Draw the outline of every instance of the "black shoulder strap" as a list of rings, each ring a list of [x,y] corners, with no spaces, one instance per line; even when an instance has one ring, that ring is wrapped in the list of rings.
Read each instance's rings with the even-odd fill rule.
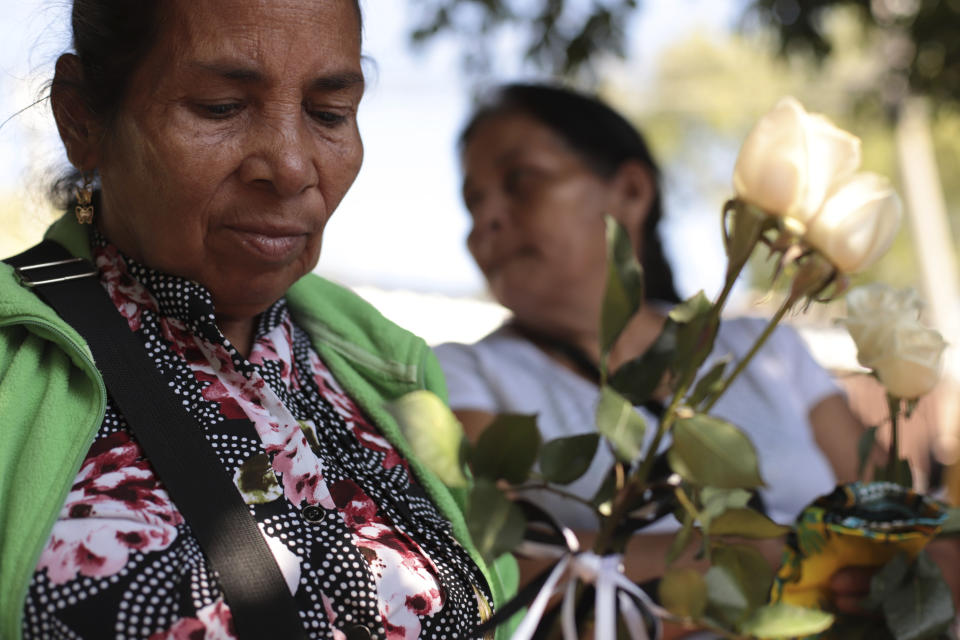
[[[116,310],[96,276],[97,270],[87,260],[73,258],[61,245],[46,240],[34,248],[4,261],[14,266],[23,285],[30,287],[87,341],[108,390],[172,498],[201,545],[218,577],[233,617],[235,631],[240,639],[284,638],[297,639],[306,638],[297,607],[280,570],[246,504],[204,436],[202,427],[184,410],[122,316]]]

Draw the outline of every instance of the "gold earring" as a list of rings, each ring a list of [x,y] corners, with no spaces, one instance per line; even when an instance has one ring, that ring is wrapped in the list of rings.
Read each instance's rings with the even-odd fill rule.
[[[88,224],[92,223],[94,215],[94,209],[92,203],[92,198],[93,192],[92,181],[88,173],[82,171],[83,184],[75,188],[75,194],[77,199],[77,203],[75,207],[75,214],[77,219],[80,224]]]

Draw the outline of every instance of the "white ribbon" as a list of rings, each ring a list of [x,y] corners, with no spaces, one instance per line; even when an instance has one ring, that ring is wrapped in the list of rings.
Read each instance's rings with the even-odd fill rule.
[[[561,624],[564,640],[578,640],[575,618],[576,583],[594,584],[596,589],[594,638],[604,639],[615,638],[617,626],[616,606],[618,601],[625,625],[632,640],[649,640],[643,612],[635,600],[641,601],[655,619],[655,638],[659,638],[662,632],[660,618],[668,616],[668,612],[654,603],[646,593],[624,575],[621,555],[615,554],[600,556],[591,552],[583,552],[564,556],[553,569],[532,603],[513,636],[513,640],[531,640],[551,597],[563,589],[564,593],[561,611]]]

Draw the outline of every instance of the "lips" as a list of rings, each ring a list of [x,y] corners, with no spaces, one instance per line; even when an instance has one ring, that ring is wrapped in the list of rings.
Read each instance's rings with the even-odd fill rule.
[[[241,246],[260,259],[269,262],[287,262],[298,255],[304,248],[310,233],[300,226],[284,226],[272,225],[250,226],[232,226],[226,228],[232,233],[236,235]]]

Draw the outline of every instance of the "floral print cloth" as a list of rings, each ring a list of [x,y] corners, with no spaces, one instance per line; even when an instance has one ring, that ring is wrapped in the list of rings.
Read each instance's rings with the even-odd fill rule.
[[[210,292],[194,282],[156,272],[126,258],[98,235],[93,254],[105,289],[189,413],[202,425],[206,438],[245,499],[283,573],[299,608],[301,620],[310,638],[444,639],[466,637],[489,607],[490,595],[479,569],[452,536],[450,528],[409,472],[406,462],[377,431],[332,376],[311,345],[308,336],[293,323],[283,298],[259,317],[251,354],[245,359],[217,329]],[[204,554],[111,399],[102,424],[71,489],[40,558],[25,603],[23,637],[51,639],[147,638],[151,640],[233,639],[232,616]]]

